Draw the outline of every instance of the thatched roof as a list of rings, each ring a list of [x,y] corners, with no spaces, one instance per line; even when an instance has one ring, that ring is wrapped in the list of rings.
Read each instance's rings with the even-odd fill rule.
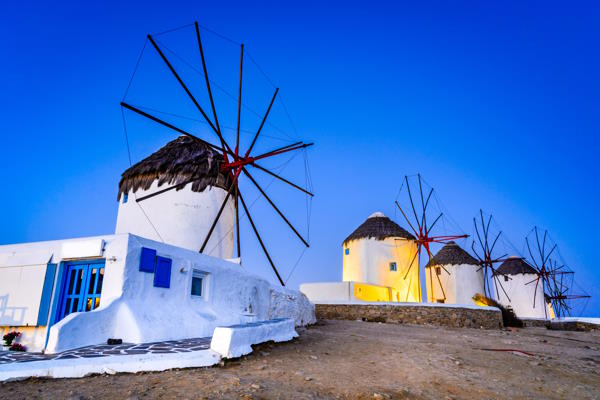
[[[382,212],[377,212],[373,214],[350,235],[343,242],[344,245],[350,241],[365,238],[373,238],[377,240],[382,240],[389,237],[397,237],[412,240],[416,239],[414,236],[384,215]]]
[[[536,270],[528,263],[523,258],[519,257],[513,256],[504,261],[501,265],[496,271],[497,274],[509,275],[526,274],[537,274]]]
[[[436,255],[430,259],[425,268],[442,265],[460,265],[464,264],[471,265],[479,265],[478,261],[454,242],[452,241],[445,244]]]
[[[158,181],[158,187],[164,184],[175,185],[196,178],[200,179],[192,183],[191,189],[196,192],[203,192],[207,186],[215,186],[228,190],[230,185],[230,179],[227,175],[220,172],[220,166],[223,161],[223,156],[208,146],[187,136],[180,136],[146,158],[126,170],[122,175],[119,185],[118,200],[123,193],[127,193],[131,190],[135,191],[139,189],[148,190],[154,181]],[[181,190],[183,187],[175,190]]]

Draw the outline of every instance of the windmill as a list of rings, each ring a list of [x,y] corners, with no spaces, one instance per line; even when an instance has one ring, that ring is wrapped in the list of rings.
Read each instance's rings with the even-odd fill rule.
[[[404,275],[404,279],[407,279],[410,271],[416,263],[418,269],[421,253],[424,249],[428,257],[428,262],[433,257],[431,245],[434,243],[443,244],[447,244],[455,240],[467,238],[467,234],[457,235],[440,235],[432,234],[435,228],[439,232],[439,222],[444,220],[444,213],[440,211],[439,203],[434,193],[434,189],[423,180],[420,174],[416,174],[416,181],[412,175],[413,185],[418,185],[418,203],[413,198],[414,186],[411,190],[411,184],[409,180],[409,176],[405,175],[404,180],[397,197],[395,203],[416,238],[417,249]],[[398,200],[403,196],[407,199],[410,206],[411,214],[409,210],[405,211]],[[442,291],[443,300],[447,299],[441,280],[436,273],[436,277]],[[433,273],[431,269],[429,271],[429,278],[431,286],[433,286]],[[432,200],[437,204],[437,210],[432,214]],[[420,289],[421,291],[420,274],[417,274],[418,278],[419,296],[421,298]],[[433,291],[429,301],[433,303]],[[450,274],[448,270],[442,266],[445,272]],[[407,204],[403,207],[407,209]]]
[[[473,240],[471,244],[471,248],[473,253],[478,260],[479,264],[484,276],[484,295],[489,298],[492,298],[492,289],[491,291],[492,282],[495,289],[496,297],[499,293],[499,288],[511,302],[498,276],[502,275],[507,279],[511,279],[499,272],[495,266],[496,264],[506,262],[508,254],[504,254],[498,255],[498,245],[502,235],[502,231],[497,229],[492,229],[493,216],[491,214],[486,218],[481,208],[479,217],[473,217],[474,231]]]
[[[561,256],[557,245],[550,236],[546,229],[541,235],[541,230],[535,225],[525,238],[525,244],[527,248],[528,259],[533,266],[537,277],[525,284],[528,285],[535,285],[535,293],[537,293],[537,288],[541,285],[546,300],[550,305],[556,317],[560,318],[569,315],[572,308],[571,300],[591,298],[586,294],[577,294],[573,292],[574,288],[574,272],[566,265]],[[536,302],[534,295],[534,308]],[[548,317],[547,308],[546,311],[546,317]]]
[[[196,21],[193,25],[195,32],[195,39],[201,62],[201,72],[210,105],[210,110],[202,106],[185,77],[176,69],[171,55],[172,51],[167,51],[153,35],[148,35],[146,43],[150,44],[180,89],[191,103],[211,132],[212,140],[200,137],[199,133],[181,127],[154,112],[148,107],[132,104],[124,99],[120,104],[122,109],[136,114],[158,125],[169,129],[220,155],[218,162],[219,173],[227,176],[226,194],[215,215],[198,250],[204,253],[226,206],[233,201],[235,212],[236,255],[241,258],[240,216],[243,210],[266,258],[280,283],[286,285],[275,264],[259,231],[255,220],[250,213],[250,207],[240,187],[240,180],[247,180],[280,218],[303,245],[308,248],[310,243],[297,229],[266,192],[266,188],[260,185],[254,174],[257,170],[309,197],[313,196],[310,187],[304,187],[287,179],[263,165],[263,161],[285,154],[305,149],[314,144],[299,141],[267,151],[259,152],[255,150],[274,104],[278,95],[279,89],[275,88],[259,124],[255,129],[250,142],[244,150],[240,139],[242,108],[242,90],[244,63],[244,45],[240,43],[239,81],[237,99],[235,141],[228,141],[224,134],[224,127],[220,122],[212,90],[215,85],[209,77],[200,26]],[[188,179],[171,185],[135,199],[138,204],[174,190],[180,190],[187,185],[196,183],[205,177],[192,176]]]

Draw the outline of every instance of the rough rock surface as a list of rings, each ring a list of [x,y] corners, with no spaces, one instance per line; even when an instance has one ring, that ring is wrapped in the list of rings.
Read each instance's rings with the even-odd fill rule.
[[[308,329],[299,329],[300,337],[289,343],[261,345],[250,355],[237,360],[227,361],[220,367],[181,370],[153,373],[107,375],[65,380],[33,380],[0,384],[0,399],[49,399],[66,398],[89,399],[109,398],[150,399],[179,398],[236,399],[505,399],[510,398],[579,399],[598,398],[600,391],[600,332],[565,332],[534,328],[503,330],[488,330],[374,323],[354,321],[321,321]],[[513,349],[527,352],[494,351],[488,349]]]

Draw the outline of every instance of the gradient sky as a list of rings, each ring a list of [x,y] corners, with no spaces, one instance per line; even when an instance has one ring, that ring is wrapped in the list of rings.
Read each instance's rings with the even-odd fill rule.
[[[342,242],[371,212],[380,210],[394,218],[394,201],[404,174],[420,173],[431,183],[456,222],[469,234],[473,218],[481,207],[492,214],[518,249],[534,224],[549,229],[580,284],[593,296],[585,315],[600,316],[600,277],[597,266],[600,187],[598,177],[600,83],[599,6],[594,2],[566,6],[565,2],[422,2],[417,6],[400,2],[300,2],[293,6],[284,2],[117,2],[20,2],[7,1],[0,17],[0,114],[2,121],[0,173],[4,188],[1,202],[0,244],[112,233],[117,215],[116,190],[120,174],[128,165],[119,104],[147,33],[162,31],[198,20],[203,25],[244,43],[279,87],[301,136],[316,143],[310,154],[314,191],[310,248],[288,283],[295,288],[300,282],[341,280]],[[272,280],[267,268],[260,271]]]

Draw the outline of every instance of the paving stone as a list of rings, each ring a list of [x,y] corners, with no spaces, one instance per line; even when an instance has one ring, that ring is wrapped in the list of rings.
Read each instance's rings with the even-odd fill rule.
[[[98,358],[108,356],[119,356],[158,353],[166,353],[174,354],[205,350],[210,347],[210,338],[194,338],[190,339],[137,344],[131,343],[126,343],[115,346],[101,344],[99,345],[88,346],[55,354],[31,353],[5,352],[0,353],[0,365],[10,363],[19,363],[46,360],[64,359],[92,358]]]

